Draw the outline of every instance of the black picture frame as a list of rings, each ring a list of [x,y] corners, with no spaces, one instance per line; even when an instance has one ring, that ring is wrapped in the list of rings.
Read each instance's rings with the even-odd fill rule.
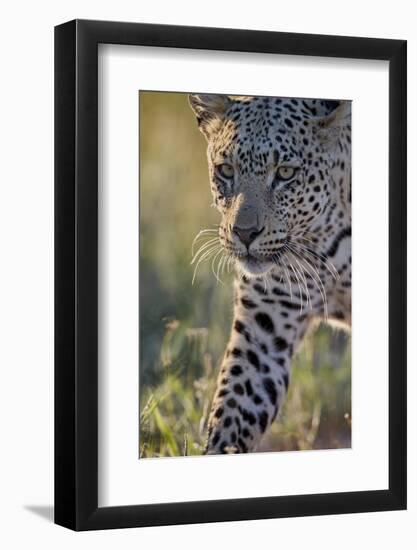
[[[85,530],[315,515],[406,509],[406,111],[406,40],[396,40],[210,28],[204,28],[96,21],[74,20],[55,27],[55,523],[76,530]],[[117,44],[346,58],[389,61],[389,476],[389,489],[328,494],[317,494],[113,507],[98,507],[98,351],[97,347],[98,317],[98,44]]]

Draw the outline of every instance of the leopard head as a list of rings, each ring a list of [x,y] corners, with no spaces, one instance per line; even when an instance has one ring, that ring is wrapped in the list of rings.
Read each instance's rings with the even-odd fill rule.
[[[248,276],[263,276],[280,263],[280,258],[289,240],[309,230],[325,212],[331,197],[331,168],[338,144],[338,137],[342,127],[350,122],[350,102],[336,102],[336,108],[318,111],[314,100],[256,97],[233,97],[222,95],[201,95],[191,94],[188,100],[196,116],[199,127],[206,138],[210,183],[215,205],[221,215],[219,234],[221,245],[229,257],[233,257],[242,271]]]

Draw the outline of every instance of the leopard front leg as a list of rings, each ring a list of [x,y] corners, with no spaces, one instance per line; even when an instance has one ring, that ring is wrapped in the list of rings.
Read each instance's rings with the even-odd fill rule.
[[[264,433],[276,417],[284,400],[289,385],[291,360],[294,351],[305,331],[310,318],[304,313],[300,314],[300,300],[292,301],[282,286],[278,285],[267,291],[260,282],[239,283],[236,291],[233,327],[221,367],[209,420],[208,435],[205,452],[207,454],[248,452],[256,449]]]

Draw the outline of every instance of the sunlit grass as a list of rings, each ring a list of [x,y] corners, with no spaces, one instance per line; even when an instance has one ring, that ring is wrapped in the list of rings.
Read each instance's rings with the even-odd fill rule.
[[[209,334],[207,329],[188,329],[176,320],[167,324],[159,359],[160,367],[163,372],[160,382],[153,387],[149,386],[142,391],[140,428],[140,457],[195,455],[200,454],[204,446],[205,433],[210,403],[214,390],[216,374],[213,356],[209,351]],[[260,451],[298,450],[321,448],[338,448],[350,446],[350,348],[347,335],[336,336],[345,340],[345,351],[332,356],[331,343],[334,338],[333,329],[322,325],[316,334],[308,337],[295,357],[289,394],[281,413],[262,443]]]

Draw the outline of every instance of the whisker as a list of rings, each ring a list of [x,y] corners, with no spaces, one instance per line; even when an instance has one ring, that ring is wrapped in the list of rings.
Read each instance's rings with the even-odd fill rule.
[[[213,247],[220,246],[220,244],[216,239],[216,241],[204,244],[197,252],[194,256],[191,261],[191,265],[193,265],[201,254],[205,253],[207,250]]]
[[[192,248],[192,259],[191,264],[193,263],[198,255],[199,254],[211,244],[216,243],[214,242],[219,242],[219,238],[217,237],[210,239],[202,244],[199,248],[195,254],[194,251],[194,245]]]
[[[268,272],[263,276],[265,277],[266,285],[268,289],[268,293],[272,292],[271,291],[271,277],[269,272]]]
[[[197,242],[192,246],[191,251],[191,257],[194,258],[200,249],[203,250],[206,244],[207,245],[213,243],[220,240],[216,237],[215,237],[211,239],[207,239],[204,241]],[[198,246],[197,250],[196,251],[197,244]]]
[[[299,290],[300,306],[300,314],[302,313],[303,309],[303,295],[299,278],[297,272],[292,263],[288,262],[288,266],[290,267],[294,274],[298,285]]]
[[[340,276],[335,266],[329,261],[325,259],[318,257],[317,256],[314,252],[309,249],[304,247],[301,245],[297,244],[297,248],[300,248],[302,252],[303,252],[308,255],[312,258],[319,261],[323,266],[329,273],[333,278],[335,280],[341,279],[340,278]]]
[[[327,297],[326,290],[321,280],[318,272],[310,262],[297,251],[293,249],[293,252],[298,255],[301,261],[302,261],[306,264],[305,269],[310,276],[320,293],[323,302],[325,318],[328,319],[328,314]]]
[[[220,245],[213,245],[210,249],[206,250],[203,255],[199,258],[195,266],[192,280],[192,284],[194,284],[195,279],[198,269],[199,265],[204,261],[209,259],[211,255],[217,253],[218,249],[222,246]]]
[[[312,310],[311,296],[310,295],[307,283],[307,281],[304,274],[304,269],[303,267],[287,245],[286,244],[286,248],[290,253],[299,267],[300,269],[299,273],[305,288],[306,294],[307,307],[310,307],[310,310]]]
[[[216,279],[219,281],[221,281],[222,285],[223,283],[220,278],[221,269],[225,258],[225,256],[223,252],[218,263],[216,273]]]
[[[261,278],[263,280],[264,286],[264,293],[267,294],[267,277],[265,276]]]
[[[223,284],[223,283],[219,278],[214,268],[215,266],[215,262],[219,255],[223,253],[222,248],[220,248],[215,254],[212,260],[211,265],[211,269],[213,274],[217,281]]]
[[[283,261],[281,264],[281,259],[284,260],[278,255],[274,255],[274,260],[282,269],[285,275],[285,277],[288,283],[289,290],[291,302],[293,301],[292,286],[291,279],[287,268],[284,263]],[[282,278],[282,273],[281,276]]]
[[[192,250],[192,254],[194,254],[194,249],[197,242],[202,239],[206,238],[210,238],[214,236],[218,237],[219,239],[219,235],[217,230],[208,229],[204,229],[199,232],[195,237],[192,242],[191,249]]]
[[[297,246],[303,250],[308,254],[319,261],[326,269],[335,280],[340,279],[340,275],[336,268],[331,261],[321,254],[310,249],[311,248],[306,247],[301,244],[297,243]]]
[[[210,256],[216,252],[217,252],[218,248],[217,246],[213,246],[213,247],[206,251],[204,253],[199,259],[196,264],[195,267],[196,268],[203,262],[209,259]]]
[[[294,245],[300,248],[304,251],[310,255],[314,257],[324,265],[324,266],[329,272],[336,281],[340,276],[336,268],[327,258],[327,257],[298,242],[290,241]]]
[[[222,267],[221,274],[222,276],[226,274],[224,273],[228,273],[227,268],[228,263],[229,259],[229,255],[226,253],[225,253],[222,259]]]
[[[203,229],[198,232],[193,241],[193,244],[199,239],[208,234],[217,234],[219,230],[215,229]]]

